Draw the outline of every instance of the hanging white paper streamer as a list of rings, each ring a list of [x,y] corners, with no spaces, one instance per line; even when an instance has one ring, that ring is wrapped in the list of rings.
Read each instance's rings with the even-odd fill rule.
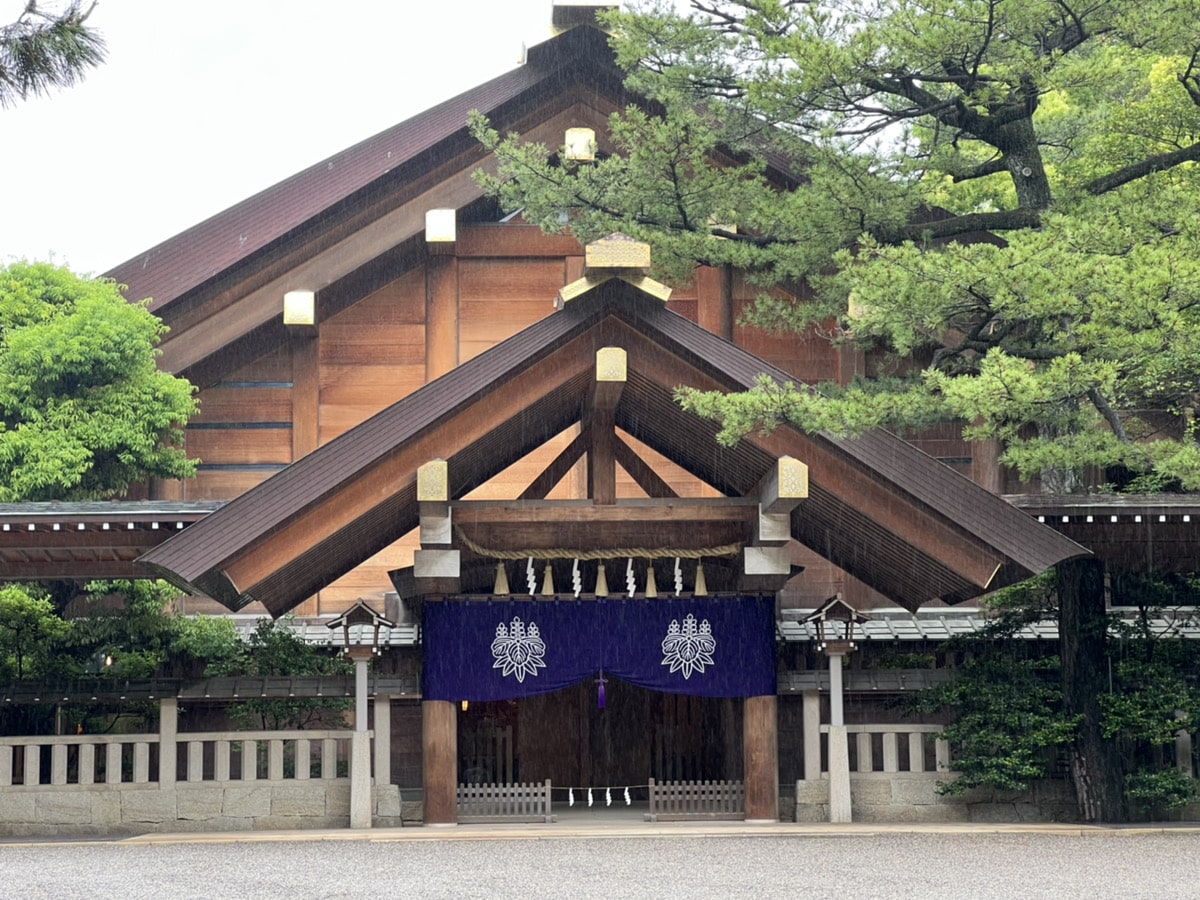
[[[626,806],[631,806],[631,799],[628,786],[626,786],[624,790],[624,801]]]
[[[634,566],[632,558],[628,558],[626,576],[628,596],[631,598],[635,595],[636,587],[636,581],[634,571]]]
[[[573,589],[575,598],[578,599],[581,593],[582,585],[582,580],[580,571],[578,558],[573,559],[572,576]]]
[[[611,806],[612,801],[611,792],[611,788],[606,788],[605,801],[605,806]]]
[[[590,787],[588,790],[588,795],[587,804],[589,808],[593,806],[593,795],[592,790]]]
[[[530,596],[536,596],[537,583],[534,565],[534,558],[530,556],[527,562],[527,579],[528,591]]]
[[[575,803],[575,799],[573,791],[573,788],[569,788],[568,797],[568,803],[569,807],[573,807]]]
[[[676,557],[674,560],[674,580],[675,594],[678,598],[682,590],[683,584],[683,580],[680,557]]]

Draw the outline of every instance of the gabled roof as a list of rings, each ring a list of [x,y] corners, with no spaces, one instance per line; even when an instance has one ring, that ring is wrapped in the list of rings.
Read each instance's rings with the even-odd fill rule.
[[[392,279],[398,265],[413,265],[423,253],[424,212],[432,208],[471,209],[483,196],[470,174],[486,161],[485,149],[467,133],[468,112],[479,109],[500,129],[532,134],[545,127],[547,143],[561,140],[564,123],[557,118],[574,108],[590,120],[565,124],[597,124],[627,100],[606,36],[594,26],[578,26],[530,49],[523,65],[374,136],[267,189],[115,267],[105,274],[126,285],[130,300],[152,299],[151,308],[171,329],[162,344],[161,367],[204,385],[262,353],[266,345],[287,340],[280,319],[283,292],[296,288],[338,292],[366,268],[384,259]],[[238,352],[239,342],[254,345],[250,357]],[[353,303],[361,292],[338,302]]]
[[[763,372],[784,380],[787,376],[749,353],[699,327],[627,283],[615,279],[590,290],[557,312],[431,383],[295,463],[140,559],[142,563],[183,587],[197,589],[234,609],[256,599],[277,616],[417,526],[416,469],[437,456],[448,460],[451,496],[458,498],[582,418],[592,384],[596,349],[619,345],[628,352],[628,382],[616,409],[616,425],[697,477],[735,497],[752,492],[780,455],[792,455],[810,466],[810,495],[792,516],[793,535],[820,555],[910,609],[937,597],[955,602],[1012,582],[1087,551],[890,434],[878,432],[850,442],[803,434],[786,426],[725,449],[715,442],[715,424],[683,412],[672,398],[677,385],[743,391]]]

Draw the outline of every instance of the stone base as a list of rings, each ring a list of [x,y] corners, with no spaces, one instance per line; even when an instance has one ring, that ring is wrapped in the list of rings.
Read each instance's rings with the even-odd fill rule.
[[[181,783],[161,788],[157,785],[86,785],[42,786],[34,791],[16,787],[0,789],[0,837],[45,837],[133,835],[160,832],[201,832],[343,828],[350,826],[350,786],[347,779],[331,780]],[[420,822],[422,803],[404,800],[397,786],[379,786],[371,788],[371,823],[379,827],[393,827]]]
[[[1023,793],[973,789],[958,795],[938,794],[938,784],[955,779],[953,773],[850,773],[850,788],[853,823],[1034,822],[1070,821],[1074,820],[1074,801],[1071,786],[1064,781],[1042,781]],[[814,823],[830,821],[828,779],[797,781],[794,814],[795,822]]]

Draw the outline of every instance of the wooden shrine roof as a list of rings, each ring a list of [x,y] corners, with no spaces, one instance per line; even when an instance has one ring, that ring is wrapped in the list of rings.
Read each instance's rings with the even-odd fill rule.
[[[677,385],[734,390],[749,388],[762,371],[784,380],[784,373],[665,308],[659,300],[617,279],[590,290],[560,310],[412,394],[285,469],[142,558],[144,564],[183,587],[206,593],[234,610],[257,599],[277,616],[417,526],[416,468],[435,457],[448,460],[451,498],[458,498],[581,419],[593,384],[596,349],[620,345],[628,354],[628,382],[615,411],[616,426],[731,497],[751,494],[778,457],[789,454],[810,466],[810,495],[792,516],[792,535],[821,555],[909,609],[936,597],[956,602],[1039,572],[1059,561],[1089,552],[895,437],[881,431],[851,442],[803,434],[785,427],[727,448],[715,443],[716,424],[685,413],[673,399]]]
[[[139,556],[221,506],[220,502],[112,501],[108,502],[33,502],[0,504],[0,579],[33,580],[62,578],[81,579],[145,578],[145,570],[135,562]]]

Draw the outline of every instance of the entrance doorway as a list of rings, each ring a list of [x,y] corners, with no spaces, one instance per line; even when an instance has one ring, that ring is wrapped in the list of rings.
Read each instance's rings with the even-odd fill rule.
[[[568,789],[574,790],[577,812],[586,808],[587,789],[593,789],[596,813],[602,812],[605,788],[612,792],[612,812],[626,811],[624,793],[627,788],[632,802],[641,809],[647,803],[647,780],[741,780],[743,771],[742,700],[731,698],[710,698],[655,692],[610,677],[605,683],[605,708],[599,708],[597,679],[589,679],[562,691],[514,700],[472,703],[458,713],[458,779],[465,783],[552,782],[555,811],[567,809]]]

